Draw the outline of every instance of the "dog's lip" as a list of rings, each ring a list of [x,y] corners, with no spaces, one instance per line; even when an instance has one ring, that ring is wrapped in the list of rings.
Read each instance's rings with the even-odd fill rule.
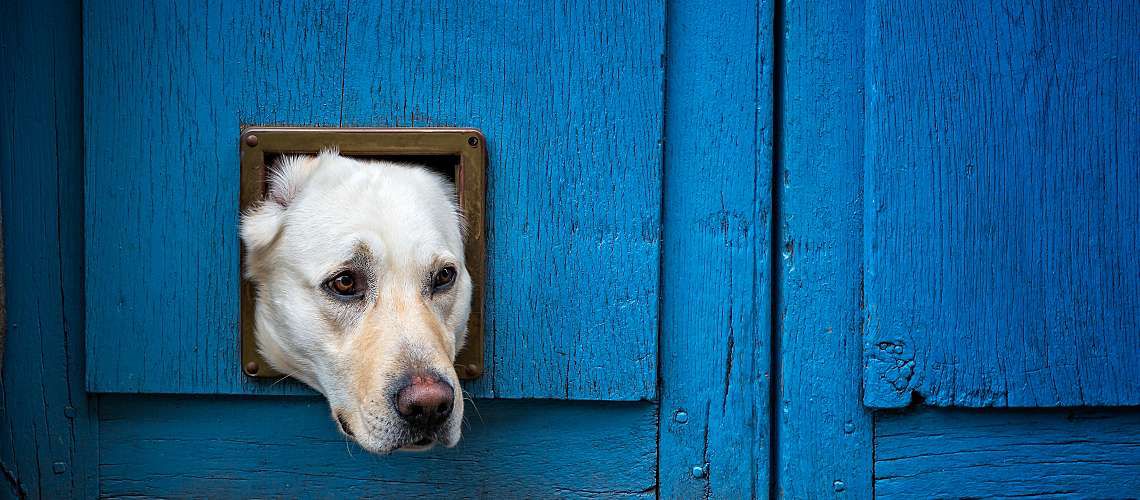
[[[342,433],[351,438],[355,438],[355,435],[343,414],[339,411],[335,411],[335,419]]]
[[[403,451],[421,451],[429,449],[434,445],[435,441],[434,439],[424,437],[413,443],[406,444],[398,448]]]

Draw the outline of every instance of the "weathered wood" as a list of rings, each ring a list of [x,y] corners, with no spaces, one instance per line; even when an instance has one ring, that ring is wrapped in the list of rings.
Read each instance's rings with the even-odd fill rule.
[[[655,436],[656,406],[648,403],[476,401],[478,412],[469,405],[463,439],[456,448],[378,457],[347,443],[336,431],[325,402],[314,398],[222,398],[212,399],[114,395],[100,398],[101,445],[99,466],[102,497],[289,497],[352,498],[367,497],[532,498],[564,497],[607,498],[654,498],[655,489]]]
[[[660,495],[664,498],[694,498],[716,496],[732,498],[765,497],[768,492],[768,398],[770,358],[769,241],[770,237],[772,6],[769,2],[738,2],[676,1],[670,5],[668,35],[665,181],[664,194],[664,236],[661,340],[662,410],[659,456]]]
[[[790,2],[782,5],[782,47],[779,70],[777,167],[779,261],[776,316],[779,368],[774,411],[777,458],[776,481],[779,495],[785,498],[870,498],[872,491],[872,415],[861,405],[862,345],[862,206],[863,132],[864,2],[839,2]]]
[[[238,367],[237,136],[240,124],[478,127],[487,135],[490,154],[488,201],[487,375],[467,389],[479,396],[590,399],[650,399],[656,396],[657,320],[660,224],[663,6],[590,1],[490,5],[468,2],[263,2],[91,2],[85,16],[87,153],[88,388],[95,391],[201,393],[297,392],[290,386],[267,387],[245,380]]]
[[[5,26],[0,32],[0,189],[3,213],[4,269],[7,290],[6,349],[0,381],[0,498],[78,498],[91,495],[96,487],[94,426],[88,421],[89,407],[83,388],[82,145],[81,112],[81,9],[78,1],[0,1],[0,16]]]
[[[885,413],[877,417],[875,444],[875,495],[882,499],[934,498],[1135,498],[1140,491],[1140,413],[1128,411],[1064,410],[1036,411],[1012,410],[983,412],[970,410],[925,409],[914,413]]]
[[[916,393],[928,406],[1021,406],[1140,405],[1140,148],[1140,3],[1131,0],[1014,2],[923,2],[874,0],[868,10],[866,168],[866,362],[864,402],[875,408],[907,405]]]
[[[4,297],[6,283],[3,272],[4,263],[3,242],[3,230],[2,215],[0,215],[0,373],[2,373],[6,334],[7,334],[7,320],[6,301]],[[0,206],[2,206],[2,194],[0,194]]]

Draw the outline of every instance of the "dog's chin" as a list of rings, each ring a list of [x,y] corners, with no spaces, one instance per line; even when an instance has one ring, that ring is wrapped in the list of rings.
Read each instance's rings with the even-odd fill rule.
[[[427,451],[433,448],[437,441],[432,439],[425,438],[410,444],[406,444],[398,448],[398,451],[409,452],[420,452]]]
[[[433,448],[438,444],[448,448],[452,448],[458,443],[459,439],[457,433],[449,431],[450,426],[447,426],[434,435],[427,435],[413,436],[405,440],[403,444],[396,448],[397,451],[412,452],[420,452],[427,451]]]
[[[399,441],[383,441],[385,442],[360,439],[355,437],[351,439],[367,452],[378,455],[389,455],[396,451],[402,451],[403,447]]]
[[[442,428],[438,435],[404,435],[397,439],[362,439],[351,437],[355,442],[368,452],[380,455],[386,455],[396,452],[422,452],[430,450],[437,445],[441,445],[447,448],[453,448],[458,442],[460,437]]]
[[[431,450],[438,444],[444,444],[445,447],[453,447],[455,443],[447,444],[435,439],[424,438],[416,441],[399,442],[382,444],[378,443],[367,443],[360,440],[355,440],[362,448],[371,453],[379,455],[388,455],[397,452],[423,452]]]

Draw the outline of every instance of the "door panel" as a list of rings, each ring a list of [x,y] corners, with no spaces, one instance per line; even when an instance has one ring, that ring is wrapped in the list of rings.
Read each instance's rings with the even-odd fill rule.
[[[929,2],[917,3],[880,0],[869,6],[865,186],[865,290],[866,308],[864,402],[871,407],[903,407],[917,394],[926,404],[944,406],[1033,406],[1130,405],[1140,403],[1140,127],[1140,5],[1136,2]]]
[[[488,139],[488,276],[485,308],[487,373],[467,389],[476,396],[635,400],[654,398],[656,388],[664,6],[656,4],[632,8],[610,2],[492,6],[460,2],[268,2],[98,3],[85,5],[87,384],[92,391],[191,393],[299,392],[298,386],[260,384],[247,380],[238,367],[238,130],[242,124],[353,126],[460,126],[481,128]]]

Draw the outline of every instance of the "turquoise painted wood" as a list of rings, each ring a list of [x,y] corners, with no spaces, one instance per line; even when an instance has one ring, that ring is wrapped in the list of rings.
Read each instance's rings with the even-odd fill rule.
[[[873,416],[861,403],[863,287],[862,248],[862,201],[864,93],[864,1],[784,3],[781,13],[781,63],[777,68],[777,151],[774,188],[777,198],[777,261],[773,325],[778,366],[772,412],[776,417],[772,430],[777,444],[773,482],[778,495],[786,498],[871,497]]]
[[[772,3],[741,1],[677,1],[669,4],[664,209],[664,251],[662,259],[661,385],[660,494],[663,498],[764,497],[768,494],[770,347],[769,313],[771,189]]]
[[[460,446],[426,453],[375,457],[346,442],[329,421],[327,405],[319,398],[204,398],[112,395],[100,399],[100,440],[111,444],[101,450],[99,465],[100,496],[248,498],[253,497],[353,498],[367,497],[404,498],[424,496],[439,498],[654,498],[656,487],[655,434],[656,406],[645,402],[604,403],[540,401],[479,401],[465,428]]]
[[[1140,239],[1140,47],[1140,4],[1134,1],[922,2],[875,0],[867,7],[867,91],[865,195],[865,284],[866,316],[864,402],[871,407],[899,407],[917,400],[929,405],[1033,407],[1140,404]]]
[[[248,382],[238,367],[237,135],[241,124],[392,126],[465,126],[483,129],[490,149],[486,375],[467,389],[476,396],[622,400],[653,399],[656,395],[660,218],[664,6],[600,2],[481,4],[470,2],[164,2],[88,2],[84,14],[86,156],[87,388],[100,392],[231,393],[300,392],[297,387]]]
[[[924,410],[906,414],[886,413],[876,419],[874,494],[883,499],[971,498],[1049,498],[1054,499],[1137,498],[1140,488],[1140,412],[1099,409],[1024,411]]]
[[[91,495],[97,486],[95,470],[95,426],[88,419],[90,406],[83,388],[83,245],[81,87],[81,50],[79,1],[47,0],[34,2],[0,2],[0,16],[6,27],[0,31],[0,196],[3,213],[4,273],[6,297],[6,344],[0,381],[0,498],[65,498]]]
[[[1136,303],[1137,144],[1137,6],[1120,2],[950,5],[940,2],[793,3],[672,1],[666,5],[571,2],[560,5],[266,2],[135,5],[45,1],[0,2],[0,106],[0,187],[8,293],[8,346],[0,390],[0,498],[334,496],[735,498],[1134,497],[1140,489],[1140,409],[1122,408],[868,411],[860,403],[894,407],[907,397],[939,406],[1135,405]],[[238,124],[259,123],[482,125],[502,171],[493,173],[492,283],[487,314],[496,318],[492,374],[469,389],[484,396],[651,401],[474,400],[460,448],[374,458],[338,437],[324,402],[293,387],[267,389],[242,382],[235,368],[236,304],[222,290],[236,286],[236,267],[205,265],[234,257],[236,162],[227,168]],[[900,351],[875,341],[898,324],[939,326],[909,330]],[[542,270],[583,278],[559,290],[540,287]],[[914,375],[882,384],[893,372],[900,358]],[[968,295],[966,285],[988,279],[989,294]],[[126,294],[131,279],[157,296]],[[973,169],[958,174],[953,167],[968,157]],[[561,124],[560,136],[541,133],[549,123]],[[243,31],[252,14],[261,30]],[[159,227],[160,214],[179,223]]]

